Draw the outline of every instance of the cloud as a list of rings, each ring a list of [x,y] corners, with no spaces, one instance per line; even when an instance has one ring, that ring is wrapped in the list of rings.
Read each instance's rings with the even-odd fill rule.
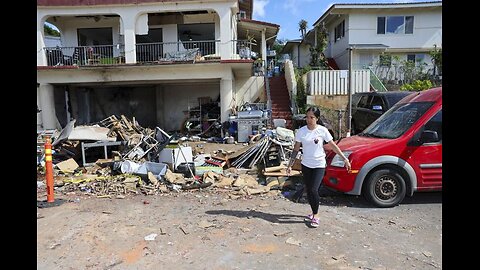
[[[265,15],[265,6],[268,5],[269,1],[270,0],[256,0],[253,6],[253,16],[264,17]]]
[[[283,8],[288,11],[292,14],[295,15],[299,15],[299,6],[302,6],[302,3],[312,2],[315,0],[284,0]]]

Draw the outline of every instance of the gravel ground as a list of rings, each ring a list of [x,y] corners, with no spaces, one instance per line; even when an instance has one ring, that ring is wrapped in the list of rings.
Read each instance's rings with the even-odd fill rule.
[[[54,203],[45,203],[46,193],[40,190],[37,194],[37,269],[418,269],[442,269],[442,193],[417,193],[396,207],[387,209],[373,208],[361,197],[339,194],[323,190],[320,209],[320,227],[310,229],[302,218],[311,210],[303,199],[298,203],[290,201],[277,191],[262,195],[234,197],[229,190],[213,189],[176,192],[150,196],[134,195],[121,199],[96,198],[80,194],[56,195]]]

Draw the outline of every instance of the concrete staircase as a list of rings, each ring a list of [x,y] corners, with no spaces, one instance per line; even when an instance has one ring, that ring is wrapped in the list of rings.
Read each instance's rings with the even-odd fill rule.
[[[272,109],[272,119],[286,119],[286,128],[291,129],[293,125],[291,109],[290,108],[290,99],[286,82],[284,75],[279,76],[269,77],[269,81]]]

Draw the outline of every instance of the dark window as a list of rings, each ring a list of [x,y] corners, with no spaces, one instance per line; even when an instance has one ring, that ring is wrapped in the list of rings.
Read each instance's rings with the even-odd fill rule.
[[[415,62],[415,54],[411,54],[407,55],[407,61],[414,62]]]
[[[358,107],[361,108],[368,108],[369,101],[369,97],[371,96],[366,95],[364,96],[362,96],[359,102]]]
[[[342,22],[335,27],[334,32],[335,38],[335,42],[343,37],[344,37],[345,33],[345,20],[342,21]]]
[[[383,101],[381,97],[379,96],[373,96],[371,103],[370,108],[374,110],[382,110],[386,107],[383,106]]]
[[[405,30],[405,34],[413,34],[414,17],[412,16],[406,16],[405,18],[406,22],[405,25],[406,23]]]
[[[377,17],[377,34],[413,34],[414,16],[388,16],[386,17]]]
[[[385,17],[377,17],[377,34],[385,34]]]
[[[436,131],[440,142],[442,141],[442,110],[441,110],[425,124],[425,128],[424,130]]]

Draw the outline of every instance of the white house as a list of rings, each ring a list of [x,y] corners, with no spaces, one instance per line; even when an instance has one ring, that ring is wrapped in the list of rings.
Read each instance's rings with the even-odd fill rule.
[[[425,68],[434,68],[428,53],[436,48],[442,48],[442,1],[430,1],[428,2],[402,3],[341,4],[334,4],[314,23],[312,27],[323,25],[328,31],[328,44],[324,53],[326,57],[334,59],[340,69],[349,69],[349,48],[352,48],[352,68],[357,69],[379,64],[381,54],[384,62],[396,62],[404,60],[410,60],[420,64],[424,63],[429,65]],[[306,38],[314,40],[315,31],[310,31]]]
[[[102,120],[111,115],[124,115],[130,118],[135,117],[139,124],[146,127],[158,126],[165,130],[179,130],[188,110],[206,98],[218,103],[221,121],[226,121],[233,110],[245,103],[264,99],[264,78],[253,75],[252,50],[258,57],[267,56],[267,47],[271,45],[279,29],[279,25],[252,20],[253,0],[175,0],[171,1],[135,0],[113,1],[109,0],[74,1],[70,0],[37,0],[37,103],[40,110],[37,126],[41,129],[52,129],[64,126],[71,119],[76,119],[78,124],[91,123]],[[45,21],[55,25],[61,32],[61,48],[49,47],[43,30]]]
[[[282,52],[289,54],[295,66],[302,68],[310,63],[310,47],[316,45],[316,26],[323,26],[327,29],[328,37],[328,43],[324,53],[330,68],[345,70],[349,69],[349,49],[352,49],[352,69],[363,69],[369,67],[380,77],[402,77],[401,71],[399,67],[402,62],[409,60],[416,63],[417,68],[422,67],[425,72],[440,74],[434,68],[429,52],[433,50],[442,48],[442,1],[434,1],[430,2],[402,3],[334,4],[314,22],[310,31],[301,39],[288,41]]]

